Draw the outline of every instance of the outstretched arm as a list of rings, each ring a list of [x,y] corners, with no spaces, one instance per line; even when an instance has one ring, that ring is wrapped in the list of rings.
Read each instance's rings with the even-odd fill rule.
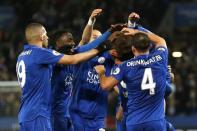
[[[64,55],[58,62],[58,64],[70,65],[71,64],[77,64],[81,62],[85,61],[97,55],[99,52],[97,49],[93,49],[91,50],[86,52],[73,55]]]
[[[103,35],[91,42],[85,45],[81,46],[79,46],[74,49],[75,51],[81,53],[79,52],[84,52],[94,48],[101,44],[102,42],[106,41],[111,34],[111,32],[110,31],[106,31]]]

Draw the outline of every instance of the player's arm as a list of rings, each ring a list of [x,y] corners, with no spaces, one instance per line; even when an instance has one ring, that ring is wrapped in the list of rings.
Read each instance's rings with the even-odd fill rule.
[[[135,29],[127,28],[123,28],[122,31],[125,35],[135,35],[137,33],[141,33],[139,32],[143,33],[147,34],[147,35],[149,38],[151,42],[155,44],[155,47],[159,47],[160,46],[168,48],[167,47],[166,43],[165,39],[164,39],[161,37],[153,33],[148,33],[150,32],[146,33],[148,32],[143,32]]]
[[[171,67],[172,66],[168,65],[168,73],[167,71],[168,75],[167,74],[168,77],[166,79],[166,86],[165,97],[168,97],[174,90],[174,83],[173,85],[174,81],[174,74],[171,69]]]
[[[87,51],[98,46],[102,43],[107,40],[112,33],[116,31],[121,31],[124,26],[125,28],[125,25],[123,24],[113,24],[115,25],[111,25],[111,27],[102,35],[95,40],[88,44],[81,46],[76,47],[75,50],[77,52],[82,52]]]
[[[115,86],[113,87],[115,88],[113,88],[116,93],[119,94],[119,90],[117,85]]]
[[[96,71],[99,75],[100,83],[101,88],[104,90],[109,90],[113,88],[113,87],[119,83],[119,81],[113,77],[111,76],[107,77],[106,75],[105,77],[105,67],[102,65],[97,65],[99,66],[95,66]]]
[[[97,9],[93,10],[93,11],[90,17],[89,16],[89,20],[83,31],[82,38],[79,44],[80,45],[82,45],[89,42],[92,34],[94,24],[96,20],[96,17],[100,15],[102,11],[102,9]]]
[[[111,34],[111,32],[110,31],[106,31],[103,35],[91,42],[85,45],[79,46],[74,49],[75,51],[76,52],[80,52],[78,53],[83,52],[84,52],[94,48],[98,46],[103,42],[106,41]]]
[[[66,65],[75,64],[85,61],[97,55],[99,52],[97,49],[93,49],[91,50],[86,52],[73,55],[63,55],[63,58],[62,56],[58,62],[58,64],[62,64]]]
[[[139,30],[143,32],[152,32],[147,29],[139,25],[138,25],[137,21],[138,22],[140,18],[140,15],[135,12],[133,12],[129,14],[128,19],[128,23],[127,24],[128,28],[131,28]]]
[[[121,121],[123,118],[123,109],[121,105],[122,104],[120,104],[117,110],[116,115],[116,120]]]
[[[65,64],[63,65],[72,64],[77,64],[81,62],[85,61],[95,56],[99,53],[103,53],[103,52],[108,50],[110,49],[110,45],[107,45],[109,44],[104,42],[98,46],[94,49],[90,50],[86,52],[73,55],[64,55],[59,59],[58,64]]]

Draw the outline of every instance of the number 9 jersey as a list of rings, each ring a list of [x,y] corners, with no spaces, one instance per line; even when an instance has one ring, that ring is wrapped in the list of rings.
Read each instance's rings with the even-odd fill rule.
[[[128,101],[127,105],[128,109],[128,114],[126,122],[128,128],[129,125],[134,125],[157,120],[161,120],[165,117],[164,108],[164,97],[166,85],[166,74],[168,59],[168,52],[166,48],[164,47],[157,47],[151,54],[143,55],[141,55],[124,62],[116,68],[112,75],[112,76],[120,82],[120,81],[124,81],[127,86],[128,96]]]
[[[22,89],[21,106],[20,105],[19,116],[19,123],[23,122],[28,121],[34,120],[36,117],[41,116],[48,118],[50,118],[51,112],[51,82],[52,68],[54,64],[56,64],[63,55],[53,50],[42,48],[36,46],[30,45],[25,45],[23,52],[18,56],[18,58],[16,68],[18,79],[19,84]]]

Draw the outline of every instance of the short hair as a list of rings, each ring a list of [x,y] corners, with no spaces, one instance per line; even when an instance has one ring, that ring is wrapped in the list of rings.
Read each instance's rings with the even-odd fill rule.
[[[39,23],[31,23],[27,25],[25,29],[25,36],[27,41],[31,41],[31,40],[35,39],[36,36],[40,35],[42,30],[41,30],[43,27],[43,25]]]
[[[145,52],[149,49],[151,41],[149,40],[151,39],[149,39],[147,34],[143,33],[139,32],[141,33],[136,33],[133,37],[133,42],[132,42],[134,47],[138,50],[142,52]]]
[[[53,41],[56,42],[65,34],[68,34],[69,32],[65,30],[59,30],[55,32],[52,37]]]
[[[132,58],[133,54],[132,53],[132,36],[125,36],[123,33],[117,32],[113,40],[112,41],[112,49],[115,49],[117,51],[118,57],[119,59],[123,61]]]

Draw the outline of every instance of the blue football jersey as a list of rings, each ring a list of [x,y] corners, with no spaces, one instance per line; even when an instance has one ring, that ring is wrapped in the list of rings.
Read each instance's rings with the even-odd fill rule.
[[[162,47],[158,47],[153,53],[146,55],[141,55],[127,61],[123,62],[120,66],[115,69],[112,76],[119,81],[119,82],[123,80],[127,86],[128,96],[128,101],[127,105],[128,109],[127,121],[127,125],[131,125],[138,124],[150,121],[163,119],[165,115],[164,110],[164,98],[166,83],[166,74],[168,58],[168,52],[166,48]]]
[[[126,113],[127,113],[127,108],[128,94],[126,85],[124,81],[122,81],[118,83],[117,86],[119,90],[118,99],[118,100],[121,105],[123,109],[123,112]],[[114,65],[111,72],[113,73],[118,66],[119,65]],[[119,107],[119,104],[118,105]]]
[[[100,86],[99,76],[94,68],[95,65],[102,64],[107,65],[107,69],[111,67],[109,65],[111,58],[108,53],[104,53],[103,55],[94,57],[88,61],[82,63],[78,65],[77,66],[77,70],[75,76],[74,74],[73,86],[73,90],[71,103],[70,108],[71,117],[72,117],[72,113],[76,113],[80,115],[81,117],[86,118],[95,118],[95,119],[99,118],[103,118],[106,116],[107,112],[107,100],[108,92],[101,89]],[[110,73],[111,68],[106,72]]]
[[[56,65],[53,70],[52,81],[51,79],[52,89],[52,114],[56,114],[61,115],[65,117],[69,117],[68,107],[69,107],[71,95],[72,89],[72,83],[73,77],[74,65],[66,65],[68,66],[60,65]]]
[[[22,91],[21,104],[19,112],[19,122],[29,121],[34,119],[38,116],[40,115],[45,117],[50,118],[51,110],[51,82],[52,70],[52,66],[58,62],[63,55],[53,50],[49,49],[42,48],[32,45],[25,45],[23,51],[18,57],[16,68],[19,83],[21,87]]]

